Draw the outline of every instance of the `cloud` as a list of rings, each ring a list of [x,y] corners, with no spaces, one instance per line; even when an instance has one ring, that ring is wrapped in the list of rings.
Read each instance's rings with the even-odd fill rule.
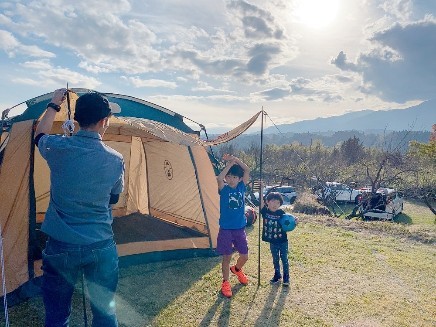
[[[43,70],[49,70],[53,68],[48,60],[35,60],[33,61],[27,61],[21,64],[21,66],[27,69],[31,69],[40,71]]]
[[[186,59],[192,63],[197,67],[204,73],[208,74],[221,75],[226,75],[230,74],[239,68],[240,69],[244,64],[243,60],[233,59],[216,59],[212,60],[207,57],[201,57],[200,53],[196,51],[184,51],[179,54],[185,59]]]
[[[42,0],[24,4],[17,4],[14,13],[16,18],[14,31],[30,39],[38,38],[59,49],[70,51],[82,60],[82,68],[88,69],[92,72],[101,72],[106,71],[117,72],[121,71],[134,73],[143,72],[159,69],[161,65],[160,51],[153,48],[153,44],[159,44],[157,37],[145,24],[135,19],[124,19],[125,15],[129,18],[130,5],[128,1],[117,1],[113,0],[105,1],[103,7],[101,2],[76,1],[72,4],[62,2],[55,6],[48,0]],[[56,26],[62,26],[62,28],[53,28]],[[30,54],[32,49],[26,49]]]
[[[385,12],[386,13],[392,16],[398,21],[398,19],[403,20],[407,20],[412,15],[413,3],[411,0],[388,0],[380,4],[380,8],[382,8]]]
[[[129,77],[123,76],[122,78],[126,80],[134,86],[134,87],[139,88],[149,87],[156,88],[166,88],[173,89],[177,88],[177,83],[165,81],[166,80],[151,79],[145,80],[138,77]]]
[[[369,51],[360,53],[355,63],[348,62],[345,53],[341,51],[337,57],[330,62],[342,70],[347,70],[357,72],[362,76],[363,82],[361,89],[363,93],[374,94],[386,101],[394,101],[400,103],[415,100],[425,100],[434,98],[436,93],[436,61],[434,55],[436,51],[436,21],[433,16],[427,16],[424,20],[405,24],[395,24],[383,30],[376,32],[367,40],[371,42],[372,47]]]
[[[289,88],[272,88],[274,89],[270,89],[262,91],[257,93],[259,95],[263,98],[268,101],[272,101],[281,99],[285,98],[290,95],[291,91]]]
[[[28,3],[9,4],[9,10],[3,20],[10,21],[14,17],[14,31],[30,41],[42,41],[60,56],[67,54],[72,56],[72,64],[90,74],[120,73],[139,79],[135,85],[141,84],[140,80],[148,80],[151,73],[164,72],[169,69],[177,74],[195,79],[206,77],[222,82],[231,79],[236,79],[245,83],[264,83],[273,68],[281,65],[295,55],[295,51],[286,40],[284,29],[280,26],[272,12],[245,1],[229,1],[227,6],[210,1],[204,4],[188,3],[182,5],[174,0],[164,4],[158,1],[150,0],[147,4],[148,11],[134,2],[109,0],[103,4],[79,0],[71,3],[61,0],[54,7],[49,0],[39,0]],[[55,58],[53,53],[40,51],[36,48],[28,47],[25,52],[29,56],[36,56],[46,58]],[[165,14],[165,25],[161,22]],[[220,25],[211,25],[213,21]],[[167,84],[171,89],[175,85]],[[52,26],[63,26],[57,29]]]
[[[229,90],[220,88],[216,88],[210,85],[206,82],[202,81],[198,81],[198,85],[192,88],[192,91],[209,92],[228,93],[235,93]]]
[[[24,70],[23,74],[20,70],[11,80],[13,83],[23,85],[30,85],[47,88],[55,88],[68,83],[70,87],[82,87],[91,89],[95,89],[102,83],[95,78],[84,75],[67,68],[53,67],[47,58],[46,59],[25,62],[20,65]]]
[[[251,50],[250,48],[249,54],[251,57],[247,65],[248,72],[258,75],[264,74],[268,69],[269,64],[273,57],[281,52],[280,46],[269,44],[256,44]]]
[[[38,47],[33,45],[30,46],[21,44],[9,31],[0,30],[0,49],[2,49],[6,52],[9,57],[24,56],[44,58],[52,58],[56,56],[51,52],[45,51]]]
[[[346,71],[358,71],[358,69],[354,63],[348,61],[347,58],[346,54],[342,51],[340,51],[340,52],[336,58],[331,59],[331,63],[340,69]]]
[[[309,101],[317,101],[329,103],[334,102],[339,102],[344,98],[335,90],[335,86],[333,81],[338,79],[334,77],[326,76],[322,78],[317,80],[312,80],[304,78],[298,78],[291,81],[289,85],[292,91],[291,96],[297,99]]]

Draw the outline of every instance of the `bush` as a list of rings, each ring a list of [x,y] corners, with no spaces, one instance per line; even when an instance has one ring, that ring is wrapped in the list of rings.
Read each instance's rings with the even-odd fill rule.
[[[312,215],[331,215],[330,210],[323,205],[318,202],[315,195],[307,192],[303,192],[296,200],[294,204],[293,211],[295,212],[307,214]]]

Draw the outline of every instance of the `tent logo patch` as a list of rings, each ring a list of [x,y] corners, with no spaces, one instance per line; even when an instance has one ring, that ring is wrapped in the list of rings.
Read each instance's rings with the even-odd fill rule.
[[[164,160],[164,170],[166,177],[170,180],[172,180],[173,176],[173,171],[171,163],[167,160]]]

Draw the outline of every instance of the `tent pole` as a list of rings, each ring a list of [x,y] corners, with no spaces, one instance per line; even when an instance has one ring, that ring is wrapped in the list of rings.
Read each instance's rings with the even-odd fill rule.
[[[263,163],[263,130],[264,112],[263,107],[262,105],[261,123],[260,144],[260,153],[259,174],[260,181],[259,196],[259,209],[258,230],[258,286],[260,286],[260,253],[261,247],[260,249],[261,241],[261,223],[262,219],[261,214],[261,196],[263,196],[262,188],[263,184],[263,175],[262,177],[263,169],[262,165]]]

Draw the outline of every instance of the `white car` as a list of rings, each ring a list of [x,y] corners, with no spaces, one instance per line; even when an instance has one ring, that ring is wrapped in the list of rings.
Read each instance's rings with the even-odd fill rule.
[[[366,191],[362,189],[354,189],[345,184],[336,182],[326,182],[324,189],[324,197],[329,197],[330,195],[334,196],[335,201],[346,202],[352,202],[356,204],[360,202],[362,198],[362,194]],[[323,197],[321,190],[317,190],[316,193],[319,199]]]
[[[381,188],[377,190],[376,194],[370,197],[366,200],[362,200],[362,212],[365,219],[371,219],[393,220],[394,217],[402,212],[404,204],[403,198],[399,195],[397,191],[391,188]]]
[[[286,205],[293,204],[297,196],[297,194],[295,190],[292,186],[265,186],[263,190],[263,196],[265,196],[270,192],[278,192],[282,194],[283,198],[283,204]],[[255,192],[253,193],[257,201],[259,198],[259,193]]]
[[[278,192],[282,194],[284,198],[284,204],[291,204],[295,202],[297,196],[297,192],[296,191],[293,187],[289,186],[281,186],[274,188],[273,191]]]

